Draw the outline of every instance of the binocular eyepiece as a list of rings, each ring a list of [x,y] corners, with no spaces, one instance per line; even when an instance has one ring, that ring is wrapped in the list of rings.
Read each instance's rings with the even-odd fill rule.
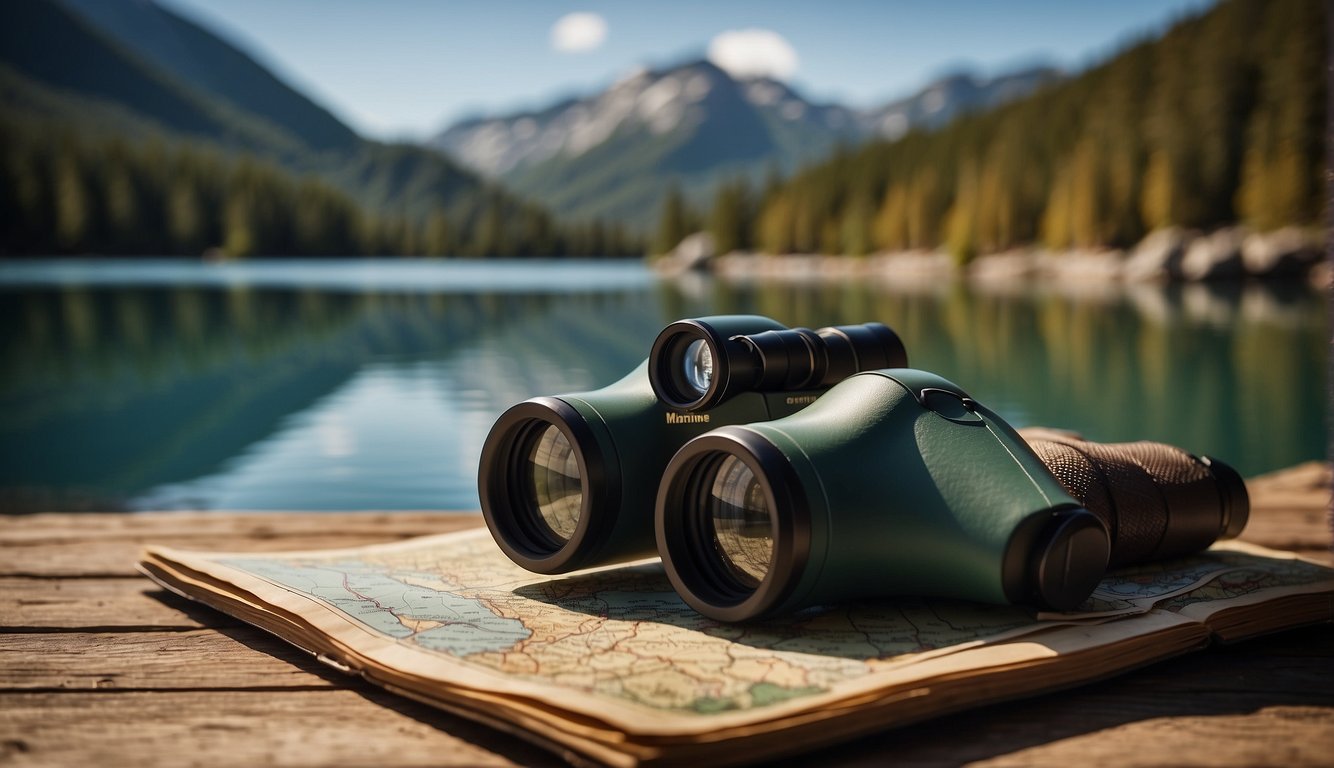
[[[649,376],[654,393],[668,406],[687,411],[707,410],[744,391],[794,391],[826,388],[859,371],[907,367],[907,353],[897,333],[881,323],[828,327],[814,331],[804,328],[763,331],[759,333],[727,336],[706,319],[686,319],[670,324],[656,338],[650,354]]]
[[[653,532],[653,505],[658,483],[671,456],[688,440],[718,426],[765,421],[794,413],[812,402],[832,384],[858,370],[907,365],[906,352],[896,333],[879,323],[819,329],[789,329],[766,316],[736,315],[695,318],[671,324],[656,339],[649,358],[622,380],[597,391],[529,399],[504,412],[484,442],[479,471],[479,492],[485,519],[499,545],[513,561],[534,572],[552,574],[644,557],[657,553]]]

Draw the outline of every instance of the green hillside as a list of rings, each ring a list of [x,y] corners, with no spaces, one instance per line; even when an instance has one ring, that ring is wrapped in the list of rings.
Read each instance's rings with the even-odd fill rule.
[[[520,203],[498,189],[486,188],[473,195],[457,195],[452,209],[440,208],[421,218],[370,210],[331,184],[314,176],[296,177],[278,167],[247,156],[229,157],[206,145],[152,141],[135,143],[79,133],[62,124],[7,116],[0,120],[0,220],[7,222],[0,234],[0,254],[199,255],[208,251],[230,256],[345,256],[360,255],[509,256],[632,256],[642,254],[642,246],[615,227],[559,225],[540,207]]]
[[[948,245],[958,259],[1037,242],[1056,248],[1130,245],[1153,229],[1169,226],[1208,228],[1240,222],[1259,229],[1319,222],[1324,159],[1326,8],[1317,0],[1229,0],[1197,17],[1183,20],[1158,40],[1142,42],[1077,77],[990,112],[965,117],[936,132],[914,132],[897,141],[870,144],[804,170],[762,197],[754,211],[736,204],[734,189],[718,198],[724,229],[740,214],[748,245],[770,252],[861,253]]]
[[[316,151],[354,149],[360,140],[356,133],[326,110],[280,80],[249,56],[213,34],[168,9],[153,3],[116,0],[59,0],[63,5],[96,27],[100,32],[162,71],[168,72],[191,87],[248,114],[259,117],[281,130],[299,139],[305,146]]]
[[[236,255],[333,255],[373,253],[523,256],[528,255],[635,255],[643,248],[616,228],[596,223],[558,225],[546,211],[466,171],[444,155],[422,147],[369,142],[225,41],[152,3],[127,0],[33,0],[0,5],[0,127],[7,139],[0,165],[5,216],[18,222],[0,236],[0,253],[198,254],[205,247]],[[330,230],[322,235],[310,231],[314,221]]]
[[[222,143],[232,147],[292,159],[305,148],[301,138],[259,117],[207,96],[138,57],[59,4],[46,0],[5,4],[0,12],[0,62],[23,80],[29,93],[51,92],[49,100],[69,103],[73,113],[87,100],[116,105],[166,131]],[[22,109],[27,101],[7,106]]]

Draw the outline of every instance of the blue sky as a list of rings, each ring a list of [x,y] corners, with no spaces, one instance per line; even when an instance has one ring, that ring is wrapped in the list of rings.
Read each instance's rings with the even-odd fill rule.
[[[956,2],[697,2],[649,3],[505,1],[474,3],[416,0],[158,0],[165,5],[206,24],[252,54],[366,135],[384,138],[424,138],[463,116],[542,106],[559,97],[593,92],[640,65],[664,65],[704,56],[715,37],[732,30],[760,29],[775,33],[796,56],[788,81],[809,98],[868,107],[912,92],[933,77],[963,67],[987,75],[1039,61],[1074,69],[1105,57],[1136,37],[1159,30],[1182,15],[1211,5],[1207,0],[1171,0]],[[552,28],[561,18],[576,12],[595,14],[606,26],[601,43],[583,51],[561,51],[553,46]],[[595,27],[584,45],[598,42]]]

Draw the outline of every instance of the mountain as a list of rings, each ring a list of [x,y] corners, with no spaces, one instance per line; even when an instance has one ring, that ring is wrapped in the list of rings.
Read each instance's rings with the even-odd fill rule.
[[[86,110],[94,114],[117,107],[166,131],[228,143],[240,148],[290,154],[300,150],[300,139],[257,116],[246,113],[225,102],[210,99],[208,95],[172,77],[107,36],[66,7],[46,0],[5,4],[0,16],[0,62],[11,85],[6,105],[10,110],[43,112],[77,121]],[[131,3],[109,3],[107,9],[119,4],[132,9]],[[96,130],[98,121],[89,121]]]
[[[1049,67],[1033,67],[985,80],[969,73],[958,73],[937,80],[909,97],[895,101],[863,114],[862,124],[868,127],[873,138],[897,139],[913,128],[940,128],[962,113],[986,110],[1026,96],[1040,86],[1056,82],[1061,76],[1060,71]]]
[[[644,228],[651,223],[670,180],[676,180],[700,203],[718,181],[738,175],[757,180],[770,168],[787,171],[824,157],[837,145],[879,137],[896,137],[916,126],[936,127],[963,112],[989,107],[1029,92],[1058,76],[1054,70],[1038,68],[987,81],[963,75],[942,79],[909,98],[869,111],[813,102],[781,82],[769,79],[737,79],[708,61],[695,61],[664,69],[636,71],[598,94],[562,101],[542,110],[466,120],[453,125],[428,142],[476,171],[491,176],[567,215],[613,216]]]
[[[64,6],[113,39],[164,71],[202,91],[299,138],[314,150],[350,149],[360,141],[357,134],[322,107],[284,83],[246,54],[201,27],[154,3],[141,0],[110,2],[106,0],[61,0]]]
[[[28,0],[0,5],[0,91],[7,117],[39,118],[87,134],[122,136],[138,141],[149,135],[211,147],[227,153],[248,152],[298,175],[317,175],[373,209],[419,218],[443,207],[458,217],[474,218],[484,196],[505,198],[510,209],[518,211],[519,202],[438,152],[411,145],[391,145],[365,140],[321,106],[287,85],[239,49],[204,28],[147,0]]]

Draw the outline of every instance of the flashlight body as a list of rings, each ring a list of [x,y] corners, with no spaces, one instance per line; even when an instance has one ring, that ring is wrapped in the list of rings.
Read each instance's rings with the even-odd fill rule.
[[[673,584],[688,603],[707,616],[727,621],[752,619],[862,597],[907,594],[959,598],[992,603],[1025,603],[1072,609],[1094,589],[1107,565],[1109,542],[1106,527],[1064,489],[1012,428],[953,384],[933,374],[906,368],[851,375],[802,412],[775,421],[722,428],[687,444],[668,465],[659,494],[655,521],[660,553]],[[773,553],[767,575],[754,590],[721,587],[706,531],[696,501],[702,489],[689,478],[721,451],[737,456],[762,478],[773,525]]]
[[[743,392],[707,411],[688,412],[667,406],[653,393],[647,360],[622,379],[596,391],[535,398],[512,407],[499,418],[484,444],[479,467],[479,493],[485,521],[502,550],[516,563],[535,573],[556,574],[656,555],[653,525],[654,500],[663,470],[675,452],[690,439],[722,425],[760,422],[793,414],[816,400],[825,389],[776,392]],[[555,425],[573,448],[582,486],[579,519],[572,536],[564,542],[546,537],[530,523],[521,479],[530,468],[524,463],[525,433],[535,426]],[[700,318],[723,338],[786,328],[774,320],[758,316],[739,315]]]

